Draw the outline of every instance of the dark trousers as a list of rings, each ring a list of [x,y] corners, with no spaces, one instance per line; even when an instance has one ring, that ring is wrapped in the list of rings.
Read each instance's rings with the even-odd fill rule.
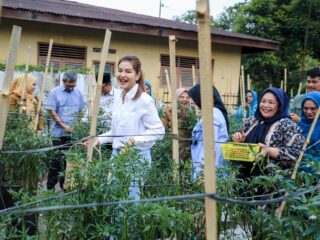
[[[56,151],[53,156],[49,163],[49,169],[47,183],[47,189],[53,189],[57,183],[59,178],[60,187],[63,188],[65,178],[64,177],[65,172],[66,168],[66,158],[64,154],[63,153],[64,150],[68,150],[71,146],[72,145],[68,145],[64,147],[57,150]],[[53,140],[53,146],[58,146],[70,143],[72,138],[68,137],[61,137]]]

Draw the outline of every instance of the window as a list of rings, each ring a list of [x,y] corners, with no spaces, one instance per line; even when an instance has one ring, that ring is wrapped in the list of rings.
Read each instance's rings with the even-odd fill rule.
[[[111,62],[107,62],[105,66],[104,73],[110,73],[110,76],[113,77],[114,75],[114,68],[115,64]],[[95,70],[96,76],[98,74],[99,70],[100,62],[96,61],[95,60],[93,64],[95,68]]]
[[[192,87],[193,85],[192,68],[193,65],[195,68],[196,72],[195,81],[199,83],[199,62],[198,58],[176,56],[176,70],[177,78],[176,76],[177,84],[177,88],[181,87],[188,88]],[[162,55],[160,56],[161,66],[161,86],[162,88],[166,88],[166,82],[165,69],[167,69],[170,77],[170,60],[169,55]]]
[[[68,67],[66,68],[73,69],[78,69],[83,67],[86,66],[86,51],[87,51],[86,47],[73,46],[67,45],[53,44],[51,55],[50,63],[54,65],[54,68],[58,69]],[[48,51],[49,45],[48,43],[39,43],[38,46],[38,57],[39,65],[45,65]]]

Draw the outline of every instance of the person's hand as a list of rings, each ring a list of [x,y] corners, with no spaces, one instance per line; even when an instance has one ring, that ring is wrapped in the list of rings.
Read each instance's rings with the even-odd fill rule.
[[[66,132],[71,133],[73,132],[73,128],[72,128],[69,126],[64,124],[63,127],[63,128]]]
[[[246,110],[251,110],[251,107],[249,103],[245,103],[245,106]]]
[[[129,138],[127,142],[127,144],[126,144],[121,147],[121,151],[119,152],[124,153],[127,151],[128,151],[128,150],[130,146],[135,145],[135,140],[133,138]]]
[[[297,114],[293,113],[290,114],[291,119],[295,122],[299,122],[301,119]]]
[[[94,141],[93,147],[94,147],[100,144],[100,141],[96,138]],[[89,140],[86,141],[82,144],[84,148],[87,148],[89,144]]]
[[[232,139],[234,142],[243,142],[245,140],[245,136],[241,133],[239,132],[235,132],[237,133],[233,134]]]
[[[129,138],[127,142],[129,146],[130,145],[135,145],[135,142],[134,138]]]
[[[259,145],[261,149],[260,148],[260,153],[264,155],[265,156],[269,155],[270,149],[270,147],[264,144],[260,143],[257,144]]]

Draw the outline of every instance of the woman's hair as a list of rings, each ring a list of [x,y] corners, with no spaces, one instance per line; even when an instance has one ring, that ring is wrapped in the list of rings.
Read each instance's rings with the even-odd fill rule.
[[[143,75],[141,67],[141,62],[139,58],[135,56],[125,56],[121,58],[118,63],[118,68],[121,62],[129,62],[132,64],[134,71],[135,69],[136,74],[140,73],[140,77],[139,78],[136,82],[139,86],[137,91],[133,99],[134,100],[138,99],[145,90],[145,85],[143,77]]]

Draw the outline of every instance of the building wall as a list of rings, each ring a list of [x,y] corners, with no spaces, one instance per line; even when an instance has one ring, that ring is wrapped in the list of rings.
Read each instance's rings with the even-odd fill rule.
[[[94,47],[102,47],[104,35],[104,30],[91,29],[80,27],[64,26],[55,24],[6,19],[2,19],[0,27],[0,62],[5,63],[8,55],[8,49],[12,25],[14,24],[22,27],[22,33],[18,51],[17,64],[21,64],[25,63],[26,55],[26,50],[29,45],[31,46],[31,64],[38,65],[38,42],[48,42],[52,38],[56,44],[64,44],[87,47],[87,67],[91,68],[93,61],[100,61],[100,53],[93,52]],[[108,61],[114,63],[120,58],[125,55],[137,55],[141,60],[145,78],[151,81],[155,92],[159,84],[160,64],[160,54],[169,54],[168,39],[128,33],[113,32],[111,39],[110,48],[118,50],[116,54],[109,54]],[[237,93],[240,68],[241,47],[222,45],[216,43],[213,47],[214,71],[214,82],[221,93],[230,92]],[[176,56],[182,56],[197,57],[197,42],[183,40],[179,40],[176,44]],[[159,97],[163,96],[160,92]]]

